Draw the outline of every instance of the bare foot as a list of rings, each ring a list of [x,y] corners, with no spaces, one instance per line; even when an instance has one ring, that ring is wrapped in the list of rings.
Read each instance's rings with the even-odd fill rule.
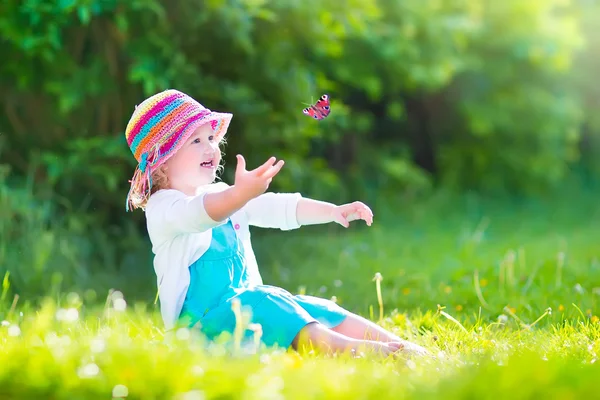
[[[407,341],[403,341],[401,342],[393,342],[387,343],[391,346],[395,346],[397,348],[397,352],[404,354],[402,355],[417,356],[427,356],[431,353],[421,346],[411,342]]]
[[[384,358],[394,354],[401,350],[405,345],[404,343],[390,342],[383,342],[367,340],[357,340],[355,344],[351,348],[352,352],[355,353],[366,352],[384,357]]]

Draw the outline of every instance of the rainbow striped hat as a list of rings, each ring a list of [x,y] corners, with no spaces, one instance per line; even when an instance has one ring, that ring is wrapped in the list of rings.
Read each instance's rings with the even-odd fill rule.
[[[206,123],[210,123],[217,140],[221,140],[226,133],[233,115],[229,113],[214,112],[206,108],[186,94],[173,89],[169,89],[154,95],[145,100],[137,106],[127,125],[125,134],[128,145],[138,163],[133,177],[131,181],[131,187],[127,196],[126,209],[137,208],[138,203],[148,198],[151,192],[152,182],[151,176],[153,171],[170,158],[198,127]]]

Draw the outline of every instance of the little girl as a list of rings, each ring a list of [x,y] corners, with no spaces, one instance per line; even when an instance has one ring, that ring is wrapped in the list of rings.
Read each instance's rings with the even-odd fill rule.
[[[347,228],[352,221],[363,220],[370,226],[373,218],[371,210],[364,203],[356,202],[339,206],[302,197],[299,193],[265,193],[272,180],[285,164],[272,157],[256,169],[247,170],[244,157],[238,154],[234,185],[214,183],[221,160],[220,144],[232,119],[232,114],[211,111],[186,94],[175,90],[167,90],[152,96],[137,106],[126,128],[127,143],[139,163],[132,180],[126,208],[141,208],[145,210],[157,277],[162,316],[167,331],[182,323],[188,326],[199,325],[203,334],[212,339],[225,331],[234,332],[236,320],[231,304],[236,298],[243,307],[250,308],[252,321],[262,327],[262,342],[268,346],[291,347],[296,350],[307,345],[319,350],[335,352],[365,348],[388,355],[402,350],[426,355],[424,348],[403,340],[368,320],[345,310],[332,301],[311,296],[293,295],[284,289],[263,284],[250,241],[249,225],[290,231],[304,225],[336,222]]]

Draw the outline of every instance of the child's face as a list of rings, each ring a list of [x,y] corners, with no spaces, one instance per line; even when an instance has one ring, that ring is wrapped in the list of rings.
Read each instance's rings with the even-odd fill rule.
[[[195,195],[197,188],[203,185],[210,184],[215,180],[217,168],[221,160],[221,153],[217,142],[214,138],[214,132],[209,124],[204,124],[197,129],[179,149],[166,163],[168,168],[166,172],[169,183],[172,188],[179,190],[189,195]]]

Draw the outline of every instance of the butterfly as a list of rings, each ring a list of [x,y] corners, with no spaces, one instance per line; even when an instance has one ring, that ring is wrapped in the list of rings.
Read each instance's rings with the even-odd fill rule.
[[[317,120],[321,120],[327,117],[330,113],[330,106],[329,97],[327,94],[323,94],[319,100],[315,104],[303,109],[303,113]]]

